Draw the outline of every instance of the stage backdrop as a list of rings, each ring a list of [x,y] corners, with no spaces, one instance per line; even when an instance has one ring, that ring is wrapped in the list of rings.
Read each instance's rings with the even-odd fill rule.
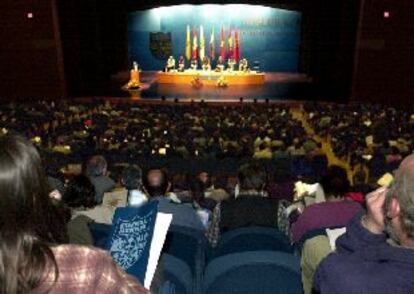
[[[250,61],[251,66],[255,60],[259,62],[263,71],[298,72],[299,49],[301,38],[301,13],[299,12],[254,5],[235,4],[227,5],[208,5],[183,5],[164,7],[130,13],[128,22],[129,54],[130,62],[136,60],[143,70],[162,70],[170,53],[177,59],[179,55],[185,56],[187,24],[191,29],[191,47],[193,43],[193,27],[197,28],[199,33],[201,25],[204,29],[205,47],[206,55],[208,55],[210,37],[213,28],[214,32],[216,58],[220,53],[220,38],[221,26],[225,27],[225,43],[227,49],[228,34],[230,26],[233,32],[238,28],[240,43],[240,55]],[[198,33],[198,42],[201,37]]]

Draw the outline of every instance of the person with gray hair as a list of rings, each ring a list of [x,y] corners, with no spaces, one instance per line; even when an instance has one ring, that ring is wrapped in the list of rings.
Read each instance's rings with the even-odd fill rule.
[[[401,164],[395,174],[396,176],[389,188],[381,188],[367,195],[367,209],[366,213],[359,215],[348,225],[346,233],[338,239],[336,244],[337,250],[322,261],[316,272],[314,282],[314,289],[323,293],[414,293],[414,282],[413,278],[414,272],[414,156],[409,156]]]
[[[95,155],[90,158],[87,163],[86,168],[86,174],[90,179],[95,188],[95,199],[98,204],[102,203],[104,193],[112,191],[115,188],[116,184],[112,179],[107,176],[107,162],[104,157],[99,155]]]

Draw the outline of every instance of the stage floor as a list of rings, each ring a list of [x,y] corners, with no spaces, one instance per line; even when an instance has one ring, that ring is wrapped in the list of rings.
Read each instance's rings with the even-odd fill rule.
[[[224,88],[213,86],[204,86],[200,88],[195,88],[189,84],[163,84],[157,82],[157,71],[144,71],[141,74],[142,89],[135,91],[127,91],[120,89],[128,80],[128,72],[120,73],[112,78],[111,95],[119,97],[129,97],[135,99],[146,99],[151,100],[164,98],[168,100],[191,100],[198,101],[202,100],[209,101],[238,101],[242,96],[245,101],[256,99],[260,100],[264,99],[284,101],[287,100],[298,100],[305,101],[314,100],[316,96],[316,91],[312,79],[303,74],[293,73],[265,72],[265,83],[261,85],[230,85]]]

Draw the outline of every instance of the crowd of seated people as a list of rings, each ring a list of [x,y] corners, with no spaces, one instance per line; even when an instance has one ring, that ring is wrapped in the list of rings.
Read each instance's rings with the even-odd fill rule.
[[[361,162],[368,162],[372,158],[376,159],[381,158],[385,164],[393,164],[397,167],[402,158],[411,153],[413,146],[412,135],[414,131],[414,118],[410,109],[399,109],[388,107],[384,107],[377,105],[356,104],[344,105],[313,103],[307,103],[304,106],[308,120],[317,134],[331,143],[333,150],[337,156],[347,159],[354,166]]]
[[[190,105],[144,104],[135,105],[121,102],[111,104],[100,101],[78,104],[66,102],[41,102],[24,105],[7,104],[0,107],[1,120],[0,125],[3,132],[16,132],[24,134],[44,149],[57,153],[83,155],[87,157],[95,153],[133,154],[146,156],[155,154],[183,157],[244,157],[269,158],[302,152],[302,146],[307,137],[300,121],[293,119],[288,107],[272,105],[238,106],[208,106],[199,103]]]
[[[295,184],[298,179],[287,166],[277,166],[270,173],[260,160],[321,154],[321,144],[307,135],[300,122],[294,119],[288,109],[269,105],[208,107],[204,105],[145,105],[133,109],[130,105],[101,103],[81,106],[43,102],[28,106],[6,106],[15,112],[1,112],[3,133],[0,139],[1,183],[0,262],[5,270],[0,272],[2,293],[26,292],[113,291],[146,292],[137,280],[120,269],[107,253],[90,247],[96,243],[89,227],[92,223],[111,225],[116,208],[126,206],[140,207],[157,201],[159,211],[172,214],[172,225],[198,231],[205,235],[213,252],[225,233],[248,227],[271,227],[289,238],[301,258],[302,287],[305,294],[316,290],[322,293],[411,293],[414,289],[410,276],[414,270],[412,214],[414,160],[411,155],[401,160],[411,152],[411,142],[398,140],[399,136],[408,139],[410,124],[407,114],[398,111],[367,106],[355,114],[355,106],[343,106],[339,112],[327,105],[305,105],[309,121],[319,136],[331,141],[337,155],[341,155],[340,142],[359,156],[378,152],[397,167],[392,184],[370,193],[373,188],[363,170],[354,174],[353,183],[349,182],[346,170],[338,166],[329,166],[320,177],[310,177],[320,188],[322,195],[298,195]],[[237,174],[227,175],[210,173],[204,170],[189,174],[169,173],[167,167],[155,165],[141,169],[138,162],[131,160],[116,171],[107,162],[103,155],[109,150],[122,153],[139,152],[149,155],[159,149],[168,149],[165,155],[187,158],[194,156],[245,156],[251,159],[240,167]],[[83,154],[82,168],[76,173],[63,175],[52,169],[53,153],[44,153],[44,148],[67,156],[78,151]],[[399,129],[378,139],[372,124],[380,125],[382,119]],[[365,124],[360,136],[375,138],[361,141],[356,130],[360,123]],[[37,113],[44,110],[54,119],[50,122]],[[10,133],[22,132],[32,143]],[[83,276],[86,268],[97,268],[96,272]],[[9,117],[23,118],[25,114],[31,114],[21,121]],[[143,133],[141,140],[132,137]],[[388,154],[386,146],[395,148]],[[44,158],[44,169],[38,151]],[[74,131],[74,120],[79,128]],[[343,279],[344,272],[351,273]]]

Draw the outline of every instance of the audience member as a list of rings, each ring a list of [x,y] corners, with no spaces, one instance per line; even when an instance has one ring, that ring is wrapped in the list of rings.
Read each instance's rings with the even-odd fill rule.
[[[104,252],[93,248],[74,245],[62,245],[67,239],[64,220],[56,211],[49,196],[47,180],[41,162],[40,157],[33,145],[20,137],[6,136],[0,138],[0,203],[0,262],[2,270],[0,272],[0,292],[5,293],[102,293],[148,293],[134,277],[130,276],[117,266],[110,256]]]
[[[87,163],[86,168],[86,174],[90,179],[95,188],[95,199],[98,203],[102,203],[104,193],[110,191],[114,189],[116,184],[112,179],[107,176],[107,163],[104,157],[96,155],[96,156],[91,157]]]
[[[332,227],[341,227],[346,225],[352,218],[352,217],[362,209],[361,205],[357,203],[344,198],[345,194],[349,191],[350,187],[346,171],[338,166],[330,166],[321,183],[325,194],[326,201],[308,206],[299,217],[296,222],[293,223],[291,228],[292,240],[295,242],[299,242],[304,235],[311,230]]]
[[[413,157],[411,156],[401,164],[396,177],[389,189],[381,188],[367,195],[367,212],[356,216],[348,226],[346,234],[337,240],[337,250],[322,261],[315,275],[314,288],[322,293],[414,293],[414,285],[412,278],[414,271],[414,204],[414,180]]]
[[[277,200],[267,198],[265,190],[266,182],[266,174],[259,164],[252,163],[244,165],[240,168],[238,176],[238,192],[235,199],[218,203],[214,209],[207,234],[207,236],[212,246],[216,246],[218,242],[220,234],[237,228],[249,226],[258,226],[277,227],[286,225],[281,221],[284,214],[283,208]]]
[[[150,201],[158,201],[158,212],[169,213],[173,214],[172,225],[174,225],[194,228],[201,230],[205,230],[203,225],[192,204],[184,203],[186,204],[178,203],[169,198],[168,195],[171,185],[168,179],[168,175],[164,170],[158,169],[152,169],[148,170],[144,179],[144,186],[150,198]]]

